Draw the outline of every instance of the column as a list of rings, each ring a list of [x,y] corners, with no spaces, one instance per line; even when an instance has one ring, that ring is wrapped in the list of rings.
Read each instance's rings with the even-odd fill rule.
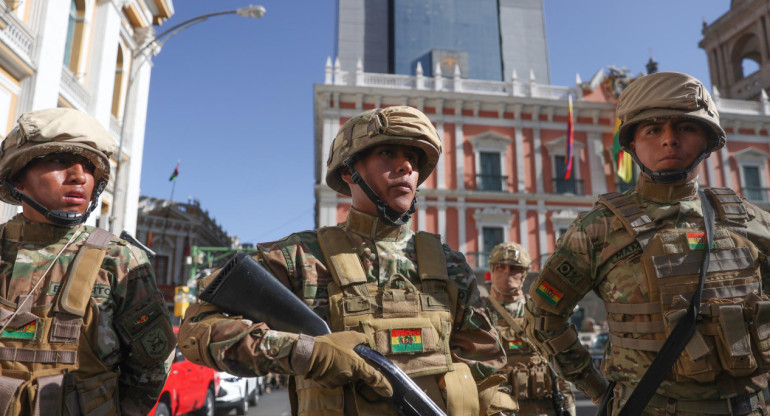
[[[464,142],[463,127],[463,123],[458,121],[455,125],[455,135],[456,161],[455,161],[457,169],[457,190],[464,189],[464,155],[463,146]]]
[[[601,137],[601,133],[595,132],[588,133],[588,150],[588,159],[590,172],[591,188],[594,195],[599,194],[603,194],[607,192],[607,181],[604,174],[604,166],[605,162]],[[588,187],[584,187],[584,191],[588,189]]]
[[[459,197],[457,206],[458,218],[458,251],[466,254],[466,206],[464,197]]]

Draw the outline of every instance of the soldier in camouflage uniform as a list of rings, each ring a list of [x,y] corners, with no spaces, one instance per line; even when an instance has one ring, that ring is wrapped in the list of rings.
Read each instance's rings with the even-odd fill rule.
[[[152,268],[143,251],[103,230],[83,224],[109,179],[110,171],[109,156],[114,149],[114,138],[88,114],[69,109],[57,108],[26,113],[18,119],[18,124],[0,145],[0,201],[22,206],[22,212],[0,227],[0,410],[0,415],[28,415],[60,409],[62,415],[144,415],[153,407],[166,380],[176,340],[165,303],[156,285]]]
[[[524,307],[528,297],[521,289],[531,265],[530,254],[518,244],[511,242],[504,242],[495,246],[490,253],[489,264],[492,280],[489,298],[484,299],[487,303],[493,325],[498,331],[508,359],[507,365],[499,371],[506,376],[511,395],[518,403],[519,409],[514,413],[518,416],[555,415],[552,389],[555,381],[562,396],[561,407],[574,416],[575,410],[574,396],[569,384],[561,377],[554,379],[545,359],[527,339],[524,333]]]
[[[395,414],[387,404],[363,398],[352,382],[362,380],[383,397],[393,394],[389,382],[351,350],[363,342],[387,356],[415,380],[439,406],[456,416],[495,413],[499,379],[489,377],[504,364],[504,353],[481,303],[474,273],[461,254],[441,243],[438,235],[411,231],[416,189],[431,173],[439,159],[441,144],[434,126],[424,114],[410,107],[399,106],[367,111],[345,122],[331,146],[326,183],[334,190],[353,197],[348,218],[338,226],[292,234],[281,240],[261,245],[255,258],[327,322],[334,333],[317,337],[274,331],[265,324],[224,315],[217,307],[204,302],[189,307],[180,329],[180,349],[190,361],[243,376],[274,373],[291,375],[292,413],[302,415]]]
[[[767,296],[768,258],[770,251],[770,215],[726,188],[699,189],[697,172],[703,159],[724,146],[726,134],[720,126],[717,108],[701,81],[682,73],[657,73],[637,79],[622,92],[617,108],[620,143],[643,171],[635,190],[602,195],[593,209],[576,220],[561,239],[530,290],[531,299],[527,304],[527,333],[552,360],[561,373],[598,404],[605,393],[608,378],[616,382],[610,414],[617,414],[638,384],[667,337],[683,315],[697,287],[705,245],[704,220],[701,202],[712,204],[716,213],[715,231],[696,332],[643,411],[645,415],[764,414],[767,396],[767,371],[770,366],[770,302]],[[600,373],[592,364],[591,357],[578,340],[574,326],[568,325],[568,318],[576,303],[591,289],[605,302],[610,335]]]

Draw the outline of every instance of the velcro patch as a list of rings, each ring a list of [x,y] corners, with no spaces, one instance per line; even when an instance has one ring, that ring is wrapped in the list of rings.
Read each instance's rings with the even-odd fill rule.
[[[111,294],[112,289],[110,285],[104,284],[95,284],[92,290],[91,296],[92,298],[104,300],[109,298]],[[62,286],[62,282],[56,281],[58,282],[50,282],[46,290],[46,296],[53,296],[57,295],[60,291]]]
[[[6,328],[2,334],[2,338],[17,339],[34,339],[37,329],[37,320],[33,320],[33,321],[19,328]]]
[[[423,350],[421,328],[410,328],[408,329],[391,329],[391,347],[393,352],[422,352]]]
[[[515,339],[517,340],[513,340],[507,341],[507,344],[508,350],[517,350],[522,348],[523,347],[523,343],[521,339]]]
[[[135,339],[134,337],[147,327],[148,327],[150,323],[159,318],[164,317],[162,306],[155,302],[152,302],[147,305],[134,314],[129,317],[124,324],[125,329],[130,338]]]
[[[690,249],[694,250],[701,249],[705,249],[706,237],[704,232],[687,232],[687,238]]]
[[[152,358],[162,358],[168,349],[169,341],[161,327],[157,327],[148,331],[141,337],[141,342],[148,356]]]
[[[549,284],[547,282],[543,281],[536,290],[536,292],[552,305],[557,305],[563,296],[563,294],[554,288]]]
[[[573,285],[575,285],[580,282],[581,276],[577,269],[566,259],[562,259],[561,261],[557,261],[558,264],[554,267],[553,267],[557,274],[558,274],[569,282]]]

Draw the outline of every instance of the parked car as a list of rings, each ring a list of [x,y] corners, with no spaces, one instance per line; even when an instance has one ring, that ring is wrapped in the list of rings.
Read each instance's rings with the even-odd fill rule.
[[[216,398],[216,406],[218,414],[228,414],[230,410],[235,409],[237,415],[246,415],[250,406],[256,406],[258,403],[260,391],[259,385],[262,377],[241,377],[230,374],[226,372],[219,372],[220,384],[220,388]]]
[[[192,363],[183,356],[181,351],[177,348],[168,378],[156,404],[148,415],[164,416],[180,415],[191,412],[203,416],[214,416],[216,408],[216,397],[219,392],[220,380],[218,371]],[[178,329],[174,328],[176,334]]]

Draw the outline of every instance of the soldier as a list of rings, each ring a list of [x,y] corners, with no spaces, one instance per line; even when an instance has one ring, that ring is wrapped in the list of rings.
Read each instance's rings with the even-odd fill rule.
[[[176,340],[165,303],[156,286],[152,268],[144,252],[103,230],[83,225],[110,177],[109,155],[114,151],[114,139],[98,122],[85,113],[65,108],[54,108],[22,114],[15,127],[0,145],[0,199],[8,204],[22,205],[22,212],[0,227],[0,415],[29,415],[59,409],[63,415],[146,414],[154,405],[167,377]]]
[[[705,87],[697,79],[682,73],[657,73],[637,79],[622,92],[617,106],[620,146],[634,158],[642,173],[635,189],[626,192],[601,195],[594,208],[574,222],[560,241],[531,288],[526,314],[528,335],[548,354],[563,375],[599,404],[608,386],[605,376],[616,382],[610,413],[617,414],[636,388],[642,390],[656,387],[639,383],[667,337],[682,334],[673,330],[698,292],[702,300],[696,331],[672,367],[652,372],[666,377],[648,403],[628,408],[649,415],[755,415],[764,414],[770,358],[768,299],[762,286],[768,275],[768,254],[770,250],[770,215],[726,188],[699,189],[698,174],[701,161],[725,145],[725,131],[720,127],[717,109]],[[600,373],[592,364],[590,355],[577,339],[576,329],[566,323],[571,310],[590,289],[597,293],[606,306],[610,337]],[[711,233],[703,216],[715,211],[715,232]],[[709,257],[705,258],[707,236],[704,230],[713,236]],[[708,270],[703,291],[698,288],[701,270]]]
[[[498,380],[485,381],[480,405],[475,380],[480,381],[496,372],[504,364],[504,352],[481,304],[475,276],[462,255],[441,243],[438,235],[410,231],[417,186],[426,180],[438,162],[442,145],[435,129],[426,115],[411,107],[397,106],[363,112],[344,123],[331,146],[326,181],[331,188],[353,198],[348,218],[338,226],[292,234],[281,240],[261,245],[255,258],[327,322],[333,334],[315,337],[272,330],[265,324],[226,316],[216,307],[205,302],[189,307],[180,329],[180,349],[191,361],[234,374],[261,375],[270,372],[293,375],[290,388],[294,415],[395,414],[384,402],[365,397],[350,383],[360,379],[382,396],[393,394],[389,382],[351,350],[363,342],[387,356],[415,380],[438,405],[457,415],[472,415],[495,411]]]
[[[556,402],[560,410],[574,416],[576,411],[573,394],[569,385],[561,378],[554,377],[545,359],[527,339],[524,333],[524,307],[528,297],[521,289],[531,265],[530,254],[518,244],[511,242],[504,242],[495,246],[490,253],[489,264],[492,280],[489,298],[485,299],[489,307],[492,323],[499,332],[508,360],[507,365],[499,372],[505,375],[511,396],[518,402],[517,416],[553,415],[562,416],[555,407]],[[554,382],[556,382],[561,395],[553,393]]]

